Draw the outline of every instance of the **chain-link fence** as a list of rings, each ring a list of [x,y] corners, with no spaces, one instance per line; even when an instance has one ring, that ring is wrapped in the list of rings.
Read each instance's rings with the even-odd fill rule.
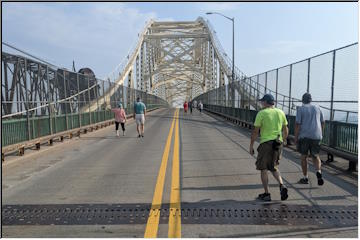
[[[356,43],[331,51],[282,67],[249,77],[244,77],[240,74],[236,74],[236,81],[221,87],[214,89],[196,97],[195,100],[200,101],[204,104],[204,108],[217,113],[237,118],[250,124],[254,122],[256,113],[262,108],[258,100],[266,93],[274,95],[276,107],[282,109],[288,117],[290,134],[294,134],[296,108],[302,105],[301,99],[303,94],[307,92],[312,93],[313,104],[319,105],[324,115],[326,121],[324,134],[322,143],[331,147],[353,154],[357,154],[358,93],[358,44]],[[232,99],[231,95],[232,90],[234,94]]]
[[[297,62],[250,77],[237,76],[237,81],[210,91],[198,97],[203,99],[204,103],[226,106],[233,106],[257,110],[261,107],[257,100],[266,93],[271,93],[276,100],[276,107],[281,108],[287,115],[294,115],[296,112],[296,107],[302,104],[301,99],[303,94],[307,92],[312,93],[313,103],[319,105],[323,113],[326,120],[338,121],[352,123],[357,123],[358,119],[358,46],[359,44],[355,43],[350,45],[331,51]],[[231,99],[231,91],[234,91],[234,99]]]
[[[90,75],[85,75],[63,69],[55,69],[54,67],[31,59],[2,52],[2,142],[3,146],[9,145],[64,131],[73,129],[111,119],[115,116],[110,109],[116,107],[121,102],[127,114],[133,113],[133,104],[139,96],[149,109],[168,106],[166,101],[156,96],[112,82],[98,79]]]

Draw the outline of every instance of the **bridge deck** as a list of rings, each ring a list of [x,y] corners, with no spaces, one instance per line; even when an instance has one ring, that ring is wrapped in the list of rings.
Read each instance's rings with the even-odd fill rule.
[[[149,114],[146,124],[145,137],[138,140],[134,124],[131,120],[127,126],[127,133],[125,137],[116,138],[113,126],[99,130],[20,158],[8,161],[3,164],[3,237],[144,237],[147,219],[147,212],[152,202],[163,153],[175,110],[162,109]],[[181,228],[182,237],[325,237],[357,237],[358,196],[357,178],[350,177],[343,172],[324,166],[323,173],[325,184],[321,187],[317,186],[314,170],[310,164],[310,185],[297,185],[301,172],[298,154],[286,148],[280,164],[280,171],[289,190],[289,200],[280,202],[278,187],[273,177],[269,175],[272,203],[265,203],[254,200],[257,195],[263,191],[259,174],[255,169],[255,159],[248,154],[250,132],[231,125],[223,120],[195,111],[193,115],[185,115],[181,110],[179,115],[180,171],[180,190],[182,211]],[[173,147],[172,143],[168,162],[163,193],[163,202],[158,237],[168,237],[168,211],[171,188]],[[113,221],[103,220],[111,217],[103,209],[117,210],[127,212]],[[145,211],[144,217],[132,215],[132,211]],[[84,212],[91,212],[93,219],[84,216]],[[75,214],[71,221],[67,221],[71,214]],[[65,209],[73,209],[70,213]],[[10,218],[11,214],[17,218]],[[56,210],[59,214],[56,218]]]

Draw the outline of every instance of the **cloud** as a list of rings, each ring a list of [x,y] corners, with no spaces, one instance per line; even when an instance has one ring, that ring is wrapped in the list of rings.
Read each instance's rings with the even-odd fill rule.
[[[99,68],[97,76],[103,76],[110,72],[126,55],[128,51],[134,44],[137,40],[138,34],[146,24],[144,22],[156,17],[156,13],[152,12],[143,13],[122,3],[50,3],[46,4],[42,3],[5,3],[3,6],[3,40],[37,55],[45,58],[54,59],[61,63],[68,62],[75,58],[83,66],[87,66],[91,65],[94,68]],[[61,60],[58,58],[68,58]]]

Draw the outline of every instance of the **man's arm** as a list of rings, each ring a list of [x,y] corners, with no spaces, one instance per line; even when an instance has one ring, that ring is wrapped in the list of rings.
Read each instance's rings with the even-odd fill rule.
[[[295,144],[296,144],[298,140],[299,130],[300,132],[300,127],[301,125],[297,123],[295,125],[295,132],[294,133],[295,137],[294,135],[295,139]]]
[[[288,133],[288,129],[287,125],[283,125],[282,131],[283,137],[283,142],[285,143],[287,141]]]
[[[251,138],[250,146],[249,151],[249,152],[252,156],[254,153],[253,145],[258,136],[260,128],[259,127],[255,127],[252,133]]]

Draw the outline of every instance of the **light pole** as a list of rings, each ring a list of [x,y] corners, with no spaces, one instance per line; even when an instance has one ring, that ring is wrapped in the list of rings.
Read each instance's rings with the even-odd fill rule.
[[[213,14],[217,14],[222,16],[232,21],[232,82],[233,84],[235,79],[234,68],[235,64],[234,59],[234,22],[235,18],[234,17],[232,18],[226,16],[220,13],[216,12],[208,12],[205,14],[209,15]],[[233,86],[231,87],[232,91],[231,91],[232,93],[231,95],[232,99],[232,104],[234,107],[234,95]]]

